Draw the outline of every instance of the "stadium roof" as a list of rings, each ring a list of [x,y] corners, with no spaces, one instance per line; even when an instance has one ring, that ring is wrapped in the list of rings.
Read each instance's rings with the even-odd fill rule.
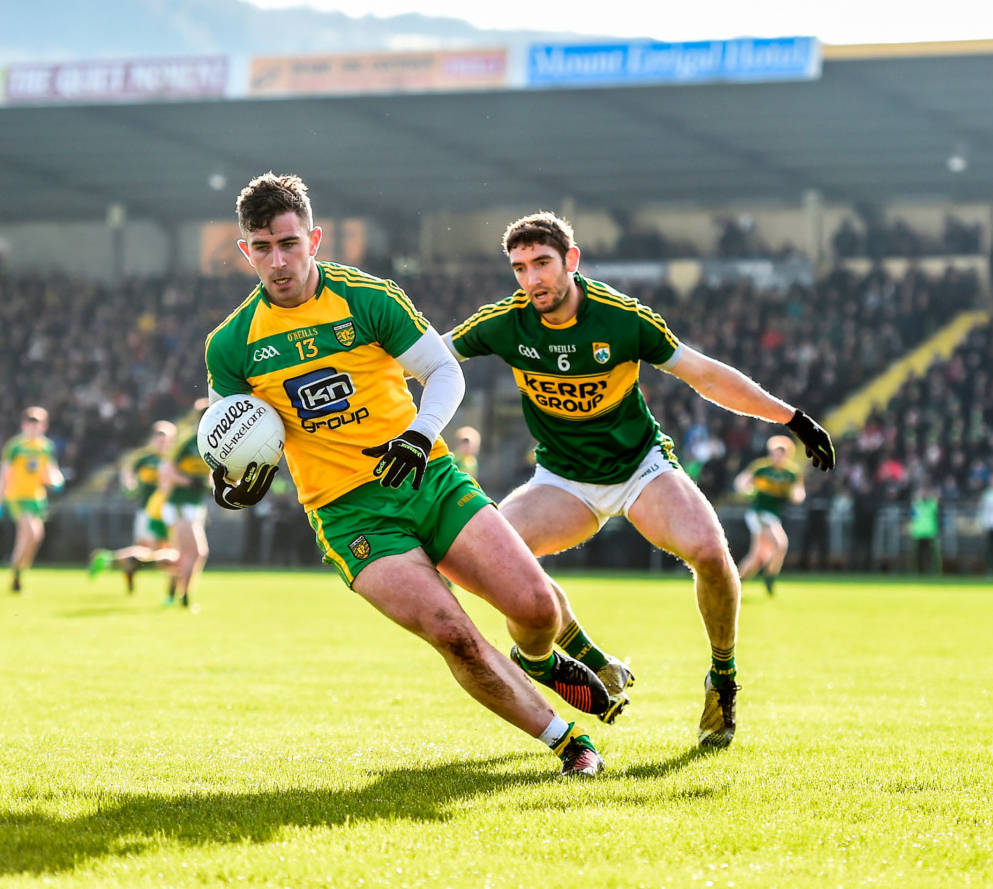
[[[625,212],[655,202],[715,206],[751,201],[796,203],[807,189],[818,189],[828,202],[888,203],[905,199],[945,199],[962,202],[987,201],[993,197],[993,57],[987,42],[952,51],[881,58],[826,58],[821,79],[805,82],[260,100],[237,100],[162,104],[0,108],[0,194],[4,222],[105,220],[109,204],[124,204],[129,218],[172,221],[232,219],[234,194],[250,177],[270,169],[301,174],[308,182],[322,215],[368,215],[403,222],[419,213],[525,204],[557,208],[564,199]]]

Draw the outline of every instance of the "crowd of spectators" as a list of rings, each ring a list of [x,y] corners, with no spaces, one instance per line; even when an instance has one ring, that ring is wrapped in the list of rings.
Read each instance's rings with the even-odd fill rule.
[[[960,310],[973,307],[980,291],[976,277],[949,268],[940,279],[932,279],[913,268],[898,281],[880,266],[864,277],[840,269],[811,287],[795,285],[784,292],[756,290],[747,280],[715,287],[702,284],[684,301],[670,293],[637,293],[661,313],[677,336],[691,345],[744,371],[778,396],[822,420],[834,408],[926,338]],[[717,498],[729,489],[731,478],[750,460],[762,452],[769,425],[745,419],[711,406],[667,375],[642,374],[643,390],[662,426],[673,435],[683,460],[693,469],[708,496]]]
[[[980,255],[984,249],[984,229],[980,222],[966,221],[951,213],[945,216],[940,233],[929,233],[918,230],[900,216],[890,220],[872,208],[864,208],[859,218],[845,217],[831,236],[832,254],[837,259],[868,258],[874,259]],[[609,250],[586,251],[587,259],[662,260],[681,258],[699,258],[708,255],[689,239],[675,237],[645,224],[627,223],[613,248]],[[798,248],[792,242],[771,243],[764,237],[755,219],[750,213],[714,218],[715,230],[712,257],[724,259],[784,258],[798,254]]]
[[[248,291],[249,279],[188,277],[133,279],[116,285],[88,282],[53,274],[49,276],[0,276],[0,372],[5,383],[0,389],[0,439],[5,440],[17,431],[20,412],[26,405],[39,404],[48,408],[51,418],[50,436],[55,440],[70,485],[130,447],[143,443],[154,420],[174,417],[188,410],[195,399],[206,393],[203,346],[205,336]]]
[[[42,277],[0,276],[0,365],[6,382],[0,389],[0,440],[15,434],[20,411],[26,404],[43,404],[52,416],[51,432],[72,485],[144,440],[152,421],[182,415],[205,390],[203,338],[254,287],[254,278],[190,276],[128,280],[116,285],[80,281],[56,275]],[[815,284],[765,290],[744,279],[731,283],[701,283],[685,297],[663,284],[609,281],[660,312],[679,339],[744,371],[776,394],[819,419],[943,325],[957,312],[981,304],[978,278],[951,266],[934,279],[913,266],[898,280],[879,263],[864,276],[840,267]],[[871,503],[908,499],[923,483],[938,485],[944,503],[979,495],[993,471],[993,332],[985,326],[973,332],[949,361],[935,363],[921,379],[911,379],[890,404],[873,412],[864,428],[839,437],[838,471],[827,480],[824,496],[844,495]],[[681,460],[713,501],[729,497],[733,475],[762,451],[770,427],[712,406],[673,377],[646,369],[642,374],[643,394],[664,429],[673,437]],[[457,274],[432,272],[396,277],[436,328],[444,331],[482,304],[510,294],[515,282],[502,263]],[[500,448],[499,440],[488,436],[487,447]]]
[[[983,229],[978,222],[968,223],[949,213],[945,218],[940,236],[928,235],[914,229],[906,220],[899,217],[890,222],[877,213],[866,212],[860,226],[852,217],[845,218],[832,236],[832,247],[836,258],[868,257],[876,259],[887,257],[919,258],[925,256],[976,255],[982,253]]]

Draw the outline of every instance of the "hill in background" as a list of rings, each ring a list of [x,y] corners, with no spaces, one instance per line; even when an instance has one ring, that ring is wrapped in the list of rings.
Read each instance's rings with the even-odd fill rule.
[[[70,7],[74,11],[68,15],[65,0],[33,0],[29,3],[6,4],[0,36],[0,67],[11,63],[217,55],[236,57],[267,55],[300,55],[390,50],[403,51],[489,45],[513,45],[535,40],[569,38],[565,33],[481,30],[462,20],[409,14],[387,18],[368,16],[357,18],[338,12],[324,12],[307,8],[263,10],[241,0],[98,0],[94,3]]]

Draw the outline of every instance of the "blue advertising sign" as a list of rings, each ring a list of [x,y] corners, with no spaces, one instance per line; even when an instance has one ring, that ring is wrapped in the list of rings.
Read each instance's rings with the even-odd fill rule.
[[[669,83],[742,82],[815,79],[821,74],[821,52],[819,40],[812,37],[785,37],[781,38],[753,38],[677,43],[659,43],[646,41],[612,44],[534,44],[529,48],[526,77],[526,87],[586,87]]]

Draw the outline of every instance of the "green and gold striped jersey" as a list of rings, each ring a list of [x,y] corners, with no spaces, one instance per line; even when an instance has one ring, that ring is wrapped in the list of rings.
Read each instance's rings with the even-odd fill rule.
[[[190,485],[175,485],[169,493],[168,502],[179,505],[191,504],[200,505],[210,490],[210,470],[199,453],[196,432],[178,441],[171,450],[168,458],[177,471],[190,479]]]
[[[574,319],[559,327],[549,323],[534,309],[523,289],[495,304],[486,305],[452,331],[452,343],[458,354],[467,358],[495,353],[512,367],[522,398],[523,412],[529,430],[538,443],[535,453],[536,461],[559,476],[583,482],[612,485],[628,479],[654,444],[671,448],[671,444],[648,409],[639,386],[640,361],[662,366],[676,354],[679,343],[658,313],[604,284],[574,275],[585,296]]]
[[[159,468],[162,458],[157,452],[145,452],[138,455],[132,463],[131,468],[137,484],[136,493],[140,506],[145,507],[148,501],[158,488],[159,476]]]
[[[344,265],[319,261],[320,280],[316,296],[297,308],[282,308],[270,303],[261,284],[206,340],[206,358],[209,386],[222,396],[251,392],[277,409],[286,429],[285,456],[300,499],[306,510],[313,510],[374,479],[372,472],[378,461],[362,454],[362,450],[385,442],[406,431],[417,412],[397,357],[406,351],[428,330],[429,324],[397,284]],[[432,448],[431,460],[449,452],[441,437]]]
[[[793,488],[802,478],[800,468],[790,460],[777,467],[767,458],[761,458],[752,462],[746,469],[750,476],[754,490],[752,494],[752,508],[781,517],[784,506],[789,502]]]
[[[0,458],[7,468],[4,491],[0,492],[2,498],[12,500],[41,500],[46,498],[50,469],[56,465],[55,447],[53,442],[44,435],[30,436],[20,432],[4,444]]]

